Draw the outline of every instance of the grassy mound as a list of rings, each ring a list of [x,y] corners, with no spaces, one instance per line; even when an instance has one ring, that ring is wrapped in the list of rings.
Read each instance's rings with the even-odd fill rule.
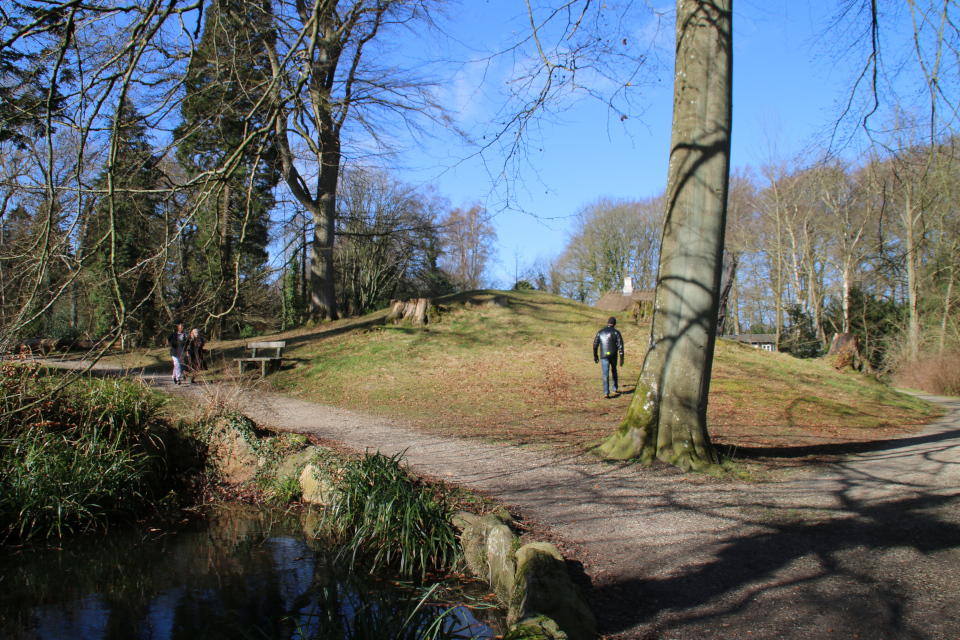
[[[622,396],[611,400],[603,399],[599,367],[591,360],[594,334],[605,325],[609,312],[537,291],[463,293],[437,301],[442,311],[440,320],[425,327],[380,324],[386,312],[283,335],[292,364],[269,380],[273,389],[301,398],[409,420],[436,432],[518,443],[586,448],[602,441],[619,423],[630,400],[649,336],[649,324],[637,324],[626,314],[617,314],[626,345],[626,364],[620,370]],[[717,347],[709,414],[712,435],[721,450],[827,445],[885,439],[912,432],[940,412],[924,401],[898,392],[866,376],[837,372],[824,361],[796,359],[786,354],[773,354],[721,339]],[[510,299],[506,308],[488,304],[496,294]]]
[[[588,448],[605,439],[620,422],[630,401],[649,337],[649,323],[636,324],[627,313],[617,314],[626,347],[626,365],[620,369],[622,395],[609,401],[603,398],[599,366],[592,361],[592,340],[610,313],[538,291],[478,291],[438,299],[440,319],[425,326],[383,324],[388,311],[260,338],[286,340],[284,369],[266,380],[272,389],[300,398],[410,421],[439,433],[524,444]],[[713,439],[722,452],[765,450],[779,456],[779,449],[794,447],[793,457],[811,447],[826,447],[888,439],[911,432],[940,413],[937,408],[861,375],[836,372],[826,361],[797,359],[722,340],[718,342],[708,418]],[[230,358],[243,355],[246,339],[214,344],[224,374],[235,370]],[[137,364],[166,363],[163,350],[140,356]],[[496,295],[508,298],[505,308],[490,304]],[[821,455],[823,449],[811,449],[808,455]]]

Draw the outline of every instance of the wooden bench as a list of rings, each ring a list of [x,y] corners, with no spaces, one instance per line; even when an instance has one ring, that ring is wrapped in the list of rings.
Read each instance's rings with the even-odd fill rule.
[[[262,376],[266,376],[268,364],[276,362],[278,369],[282,362],[282,351],[285,346],[285,341],[276,341],[274,342],[256,342],[247,344],[246,348],[252,352],[250,357],[238,358],[234,359],[238,362],[239,373],[243,374],[243,368],[245,363],[252,362],[260,363],[262,371]],[[266,350],[275,350],[275,355],[258,355],[258,352]]]

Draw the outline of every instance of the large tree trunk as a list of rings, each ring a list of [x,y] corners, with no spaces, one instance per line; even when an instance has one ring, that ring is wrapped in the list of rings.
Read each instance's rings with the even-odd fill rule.
[[[334,245],[336,205],[336,191],[338,179],[340,155],[336,152],[324,152],[320,176],[318,180],[318,204],[312,211],[314,218],[314,233],[311,248],[311,259],[310,284],[311,294],[309,319],[316,322],[328,319],[333,320],[339,319],[335,294]],[[328,146],[338,146],[337,141],[325,141]]]
[[[714,347],[726,219],[732,98],[732,0],[678,0],[676,61],[673,126],[667,191],[668,211],[664,226],[651,340],[631,405],[623,422],[600,449],[611,459],[639,458],[648,463],[657,458],[685,468],[702,468],[718,461],[706,429],[707,404]]]
[[[909,186],[905,188],[905,195],[903,209],[901,216],[905,234],[906,253],[905,258],[907,274],[908,317],[907,343],[909,360],[913,362],[919,359],[920,341],[919,296],[919,282],[917,266],[918,243],[915,231],[917,220],[914,209],[911,190]]]

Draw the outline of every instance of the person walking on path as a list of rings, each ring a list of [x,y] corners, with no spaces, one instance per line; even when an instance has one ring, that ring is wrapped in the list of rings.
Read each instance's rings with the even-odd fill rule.
[[[623,367],[624,357],[624,347],[622,335],[615,327],[616,323],[616,317],[610,317],[606,326],[597,333],[593,343],[593,354],[595,362],[600,362],[602,366],[603,391],[605,399],[611,397],[608,377],[612,377],[612,395],[619,394],[618,386],[617,358],[619,354],[619,364]],[[598,357],[598,346],[601,354]]]
[[[181,363],[184,353],[184,347],[186,340],[186,334],[183,333],[183,324],[178,322],[174,332],[170,334],[167,340],[170,350],[170,354],[173,364],[173,378],[174,384],[180,385],[182,375],[182,370]]]
[[[205,347],[206,341],[200,333],[198,329],[195,328],[190,331],[188,340],[184,351],[191,384],[195,383],[195,378],[198,373],[208,369],[205,359]]]

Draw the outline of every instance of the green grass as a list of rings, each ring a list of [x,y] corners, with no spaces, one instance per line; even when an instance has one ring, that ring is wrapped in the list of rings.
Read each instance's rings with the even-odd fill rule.
[[[37,366],[6,365],[0,372],[0,473],[0,537],[30,538],[58,536],[105,526],[112,515],[133,513],[146,499],[163,474],[160,458],[152,453],[158,449],[161,399],[139,382],[121,379],[78,379],[63,387],[64,378]]]
[[[459,545],[456,532],[451,523],[453,501],[449,499],[443,485],[429,485],[410,475],[400,464],[401,453],[389,458],[378,453],[345,460],[337,475],[335,497],[332,504],[325,509],[321,523],[322,530],[343,546],[343,556],[349,556],[351,565],[363,564],[372,570],[387,567],[395,569],[403,576],[424,575],[431,571],[442,572],[451,569],[459,557]]]

